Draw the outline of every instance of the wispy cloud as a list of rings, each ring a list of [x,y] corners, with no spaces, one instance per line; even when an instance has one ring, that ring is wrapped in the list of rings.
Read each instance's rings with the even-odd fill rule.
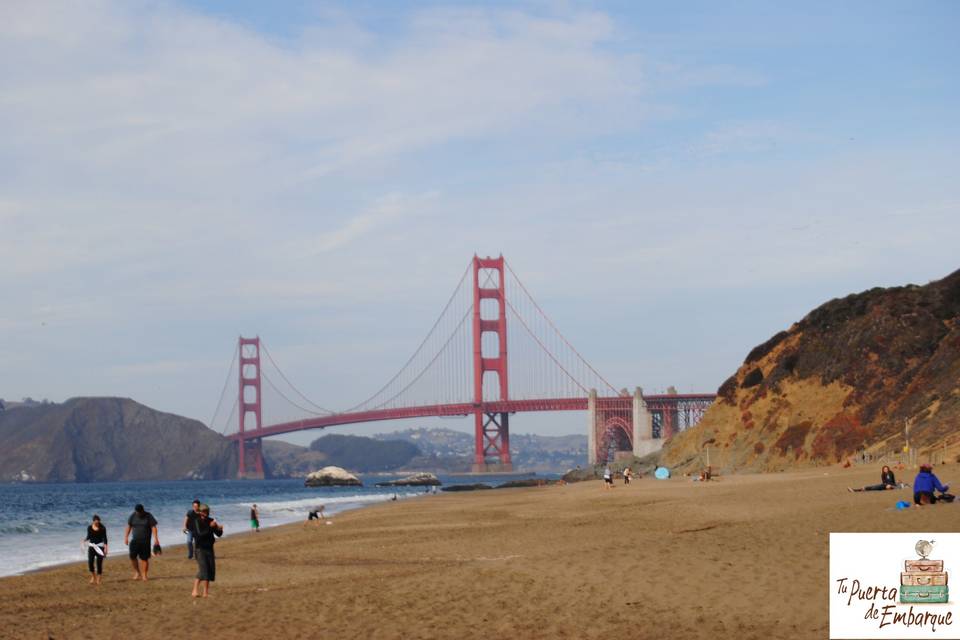
[[[356,372],[356,352],[364,353],[363,367],[392,372],[399,363],[382,361],[417,344],[473,253],[505,255],[577,345],[639,378],[614,383],[627,386],[656,378],[666,355],[645,369],[643,337],[630,328],[656,321],[666,335],[672,323],[650,312],[706,295],[804,285],[822,292],[940,269],[958,228],[956,175],[949,135],[926,143],[907,134],[867,146],[829,139],[820,127],[835,111],[805,115],[776,102],[790,69],[745,50],[723,51],[724,39],[664,36],[651,53],[644,35],[657,25],[633,24],[622,15],[562,3],[470,8],[415,4],[396,10],[388,28],[352,4],[320,7],[315,18],[281,36],[259,30],[257,22],[212,16],[171,3],[0,1],[0,61],[0,128],[0,357],[14,366],[0,371],[0,391],[9,396],[121,393],[204,417],[223,380],[202,365],[224,356],[238,331],[260,333],[302,367],[304,385],[344,397],[361,397],[366,390],[346,387],[343,370],[366,383],[376,372]],[[700,350],[719,338],[708,329],[675,341]],[[721,364],[689,373],[699,381],[725,377]],[[606,324],[587,326],[613,308],[618,316]],[[798,55],[793,64],[814,64],[818,57]]]

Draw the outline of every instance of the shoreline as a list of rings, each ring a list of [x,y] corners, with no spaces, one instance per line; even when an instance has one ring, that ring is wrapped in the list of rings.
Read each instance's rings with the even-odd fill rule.
[[[0,581],[11,578],[60,569],[76,565],[85,567],[87,561],[84,559],[59,561],[46,565],[36,567],[12,574],[0,575]],[[331,520],[333,516],[357,510],[374,508],[380,505],[395,502],[391,500],[384,500],[370,503],[355,503],[356,506],[344,508],[327,515],[327,519]],[[247,535],[260,535],[247,527],[239,531],[233,532],[226,530],[223,536],[217,539],[235,538]],[[159,557],[161,561],[167,555],[168,549],[184,551],[186,547],[186,542],[181,542],[170,545],[161,544],[163,552]],[[260,532],[293,526],[301,523],[303,521],[296,520],[267,526],[260,526]],[[413,494],[399,497],[396,502],[422,497],[427,494]],[[128,559],[127,550],[128,546],[121,543],[117,546],[121,547],[120,557]],[[118,557],[114,551],[107,556],[112,559]],[[156,556],[151,556],[151,561],[156,560]],[[176,534],[182,537],[186,534],[182,533]]]
[[[600,480],[493,492],[441,493],[428,499],[379,503],[339,514],[333,526],[306,527],[296,522],[263,529],[259,534],[226,536],[217,543],[217,578],[206,601],[189,598],[196,567],[177,544],[152,564],[149,583],[131,582],[126,554],[112,554],[105,563],[103,586],[87,586],[85,566],[64,565],[0,579],[0,623],[13,638],[117,637],[129,622],[129,611],[137,611],[139,638],[162,638],[192,633],[199,614],[224,637],[281,635],[286,638],[604,638],[611,637],[756,638],[822,638],[827,636],[828,542],[830,531],[939,531],[960,529],[960,510],[953,504],[898,511],[892,505],[907,492],[849,493],[847,487],[874,483],[878,470],[831,467],[782,473],[725,476],[712,483],[644,478],[606,491]],[[960,479],[960,464],[937,469],[943,482]]]

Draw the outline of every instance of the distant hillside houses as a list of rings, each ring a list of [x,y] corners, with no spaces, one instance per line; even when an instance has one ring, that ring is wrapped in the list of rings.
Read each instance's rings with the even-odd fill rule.
[[[0,397],[0,411],[23,407],[43,406],[55,404],[45,398],[39,402],[30,397],[24,397],[21,401],[5,400]]]

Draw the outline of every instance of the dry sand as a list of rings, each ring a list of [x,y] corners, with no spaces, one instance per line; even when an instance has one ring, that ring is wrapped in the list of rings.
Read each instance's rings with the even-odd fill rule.
[[[262,638],[827,638],[828,538],[829,531],[960,531],[960,505],[942,505],[900,512],[892,508],[898,499],[909,499],[909,491],[849,493],[845,487],[878,482],[879,469],[842,469],[834,467],[781,474],[732,476],[701,485],[688,479],[642,480],[605,492],[600,482],[424,497],[342,514],[332,526],[302,528],[299,524],[225,538],[217,545],[218,579],[206,601],[189,597],[196,566],[172,548],[152,565],[150,583],[132,582],[123,547],[115,545],[101,587],[87,585],[86,565],[77,564],[0,580],[0,636],[7,638],[167,638],[171,637]],[[960,464],[937,468],[940,478],[960,485]]]

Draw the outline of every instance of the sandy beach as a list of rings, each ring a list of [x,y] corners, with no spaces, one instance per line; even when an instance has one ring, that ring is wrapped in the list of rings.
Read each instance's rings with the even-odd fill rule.
[[[207,600],[189,597],[196,565],[176,546],[152,563],[150,583],[133,582],[121,536],[115,534],[101,587],[88,586],[85,563],[0,580],[0,636],[7,638],[168,638],[202,634],[225,638],[827,638],[828,533],[832,531],[960,531],[960,504],[896,511],[895,501],[909,498],[909,491],[850,493],[845,488],[878,482],[879,468],[847,469],[832,467],[781,474],[731,476],[704,484],[681,478],[661,481],[645,478],[607,492],[599,482],[537,488],[436,495],[344,513],[326,527],[292,525],[225,538],[217,545],[218,577]],[[941,480],[960,483],[960,464],[937,467]],[[161,541],[180,540],[179,532],[161,531]],[[903,480],[911,481],[913,473],[899,472]]]

